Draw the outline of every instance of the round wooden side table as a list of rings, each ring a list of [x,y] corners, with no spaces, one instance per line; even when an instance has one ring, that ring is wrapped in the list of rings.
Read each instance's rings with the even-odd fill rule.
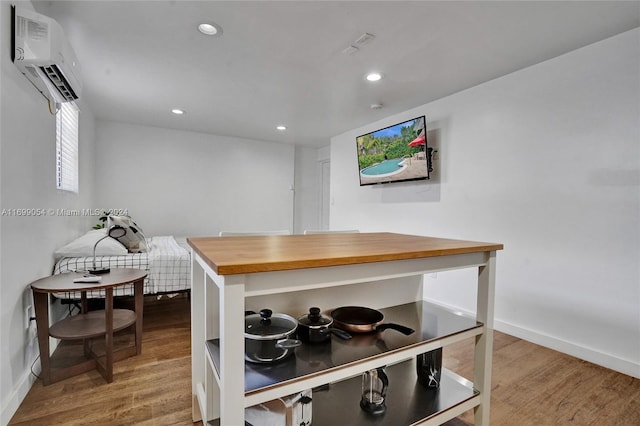
[[[42,371],[41,376],[44,386],[96,368],[108,383],[113,382],[113,362],[141,353],[143,308],[143,283],[147,274],[146,270],[122,268],[124,269],[113,269],[108,273],[99,275],[101,278],[100,282],[74,282],[74,279],[83,277],[83,273],[67,273],[49,276],[32,282],[31,287],[33,294]],[[64,340],[84,340],[84,354],[87,360],[81,363],[63,368],[53,369],[51,365],[49,342],[49,336]],[[81,313],[64,319],[50,326],[49,321],[49,293],[81,292]],[[113,308],[113,288],[133,283],[134,289],[134,310]],[[114,351],[113,333],[135,324],[135,341],[134,345]],[[105,310],[88,311],[86,291],[105,290]],[[105,335],[105,354],[97,354],[93,351],[88,339]]]

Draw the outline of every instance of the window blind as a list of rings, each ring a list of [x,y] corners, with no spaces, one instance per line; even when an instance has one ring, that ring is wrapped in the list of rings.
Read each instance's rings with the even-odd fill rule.
[[[56,185],[58,189],[78,193],[78,108],[71,102],[66,102],[61,104],[60,110],[56,113]]]

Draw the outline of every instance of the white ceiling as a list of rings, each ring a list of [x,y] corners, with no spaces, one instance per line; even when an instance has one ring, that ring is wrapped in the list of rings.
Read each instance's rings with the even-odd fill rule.
[[[71,1],[33,2],[35,9],[56,19],[64,28],[82,66],[83,97],[97,118],[261,140],[320,146],[327,145],[332,136],[459,91],[625,31],[640,26],[640,2],[594,1],[547,2],[365,1]],[[198,23],[211,20],[223,27],[222,37],[206,37],[195,30]],[[376,35],[373,41],[362,46],[354,56],[341,52],[365,32]],[[375,84],[364,81],[364,74],[372,69],[382,72],[386,78]],[[170,113],[171,108],[183,108],[187,114],[178,117]],[[279,123],[289,127],[284,133],[274,129]],[[371,110],[370,104],[383,103],[383,109]]]

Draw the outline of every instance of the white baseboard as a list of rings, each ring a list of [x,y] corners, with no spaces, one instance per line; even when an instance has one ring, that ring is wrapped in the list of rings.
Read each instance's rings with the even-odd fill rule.
[[[538,331],[525,328],[496,318],[494,321],[494,329],[510,335],[557,351],[592,363],[636,378],[640,378],[640,364],[633,361],[622,358],[558,338]],[[446,304],[433,300],[428,301],[454,311],[461,312],[465,315],[475,318],[475,312],[470,311],[454,306]]]
[[[24,372],[18,381],[16,386],[6,401],[3,401],[1,419],[0,424],[7,425],[17,410],[31,388],[36,379],[36,377],[32,375],[30,371]]]
[[[494,323],[494,328],[499,331],[566,354],[636,378],[640,378],[640,364],[606,353],[557,338],[543,333],[518,326],[496,319]]]

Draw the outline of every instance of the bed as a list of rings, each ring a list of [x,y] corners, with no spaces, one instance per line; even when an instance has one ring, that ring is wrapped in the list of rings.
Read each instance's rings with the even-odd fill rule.
[[[98,246],[96,250],[96,266],[114,268],[137,268],[147,270],[148,274],[144,282],[144,295],[151,295],[171,294],[190,290],[190,250],[185,238],[176,238],[172,236],[158,236],[145,239],[146,246],[141,252],[130,252],[114,244],[119,243],[111,238],[104,239]],[[90,246],[93,253],[93,245],[90,241],[96,241],[96,236],[105,235],[105,233],[91,231],[81,238],[85,238],[91,244],[83,243],[76,243],[79,239],[69,244],[75,243],[83,248],[74,250],[62,248],[55,253],[59,258],[54,265],[53,274],[89,270],[93,265],[93,255],[87,253],[86,247]],[[114,292],[114,296],[124,296],[133,295],[133,285],[117,287]],[[55,296],[61,299],[80,299],[80,293],[56,293]],[[100,291],[87,292],[87,298],[104,297],[104,292]]]

